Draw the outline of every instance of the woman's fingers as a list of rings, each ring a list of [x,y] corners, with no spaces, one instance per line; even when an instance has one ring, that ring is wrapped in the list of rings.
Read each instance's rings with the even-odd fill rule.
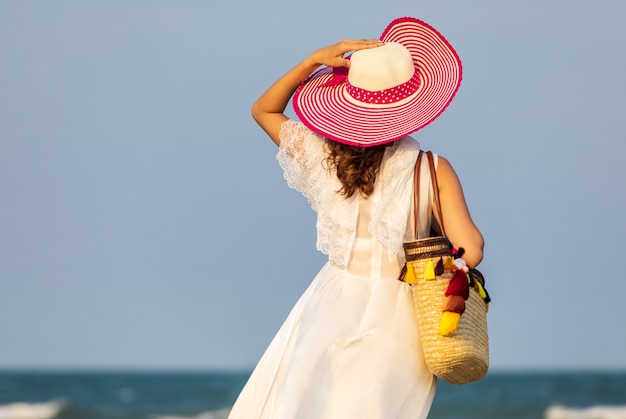
[[[337,43],[321,49],[316,52],[319,64],[329,66],[344,66],[349,67],[349,61],[343,58],[344,54],[348,52],[378,47],[385,44],[379,40],[356,40],[346,39]]]
[[[343,54],[350,51],[355,51],[372,48],[379,47],[385,44],[379,40],[351,40],[347,39],[342,41],[337,44],[335,44],[341,52]]]

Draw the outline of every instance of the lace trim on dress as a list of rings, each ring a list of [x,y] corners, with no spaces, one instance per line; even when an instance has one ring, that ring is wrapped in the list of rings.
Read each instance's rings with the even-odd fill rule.
[[[314,133],[297,121],[287,120],[282,124],[280,134],[280,147],[277,158],[281,167],[284,171],[284,177],[290,187],[302,193],[308,200],[312,208],[318,214],[317,227],[317,238],[316,249],[329,256],[329,260],[337,265],[345,267],[349,261],[351,247],[355,236],[358,211],[358,197],[355,195],[347,199],[336,192],[341,189],[341,185],[335,174],[324,168],[323,163],[326,156],[325,139]]]
[[[380,203],[375,210],[368,228],[371,235],[383,245],[388,252],[389,261],[398,258],[403,262],[404,256],[402,244],[405,239],[413,197],[413,180],[415,163],[420,150],[419,143],[411,137],[404,137],[386,150],[377,179],[374,192],[380,194]]]
[[[344,267],[348,265],[355,236],[360,196],[356,194],[347,199],[338,193],[341,188],[341,184],[334,171],[327,170],[323,165],[326,154],[324,138],[314,133],[301,123],[293,120],[287,120],[282,124],[280,134],[280,146],[277,157],[288,185],[304,195],[318,215],[316,248],[323,253],[328,255],[330,261],[339,266]],[[368,227],[370,234],[383,245],[388,252],[390,260],[396,257],[403,258],[402,242],[405,236],[411,206],[413,169],[419,150],[419,144],[412,137],[407,137],[388,147],[383,158],[373,193],[379,195],[381,203],[376,209]]]

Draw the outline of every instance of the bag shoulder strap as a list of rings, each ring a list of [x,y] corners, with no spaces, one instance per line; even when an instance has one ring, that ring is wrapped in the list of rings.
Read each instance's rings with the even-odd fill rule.
[[[434,200],[434,204],[436,208],[438,219],[441,228],[441,232],[445,237],[445,231],[443,218],[441,208],[439,196],[439,191],[437,178],[436,171],[434,163],[434,159],[432,151],[428,151],[427,154],[429,165],[431,177],[431,181],[433,188]]]
[[[418,239],[419,223],[419,207],[420,185],[420,171],[423,152],[420,151],[416,163],[414,171],[414,197],[413,201],[414,215],[414,237]],[[430,179],[433,190],[433,195],[434,205],[437,211],[438,219],[443,235],[445,235],[445,231],[443,223],[443,218],[441,212],[438,184],[437,180],[433,154],[431,151],[425,152],[428,160],[430,172]],[[428,198],[428,193],[424,195]]]
[[[422,159],[423,152],[420,151],[417,158],[414,170],[414,188],[413,201],[414,223],[414,234],[413,236],[416,240],[418,237],[419,225],[418,221],[419,217],[419,196],[420,174],[420,170]]]

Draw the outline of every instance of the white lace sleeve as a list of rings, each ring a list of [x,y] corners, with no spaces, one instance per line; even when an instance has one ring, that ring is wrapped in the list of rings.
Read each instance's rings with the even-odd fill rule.
[[[287,120],[282,124],[280,132],[280,147],[276,157],[284,173],[284,177],[290,187],[302,193],[309,201],[314,210],[318,209],[315,197],[316,193],[315,189],[322,180],[320,176],[325,177],[320,169],[324,158],[324,148],[325,140],[320,136],[312,132],[301,123],[293,120]]]
[[[356,228],[356,221],[358,214],[358,198],[356,194],[347,199],[336,191],[341,190],[341,184],[334,172],[326,169],[323,163],[326,156],[325,141],[322,137],[312,132],[301,123],[291,120],[286,120],[281,127],[280,136],[280,148],[276,158],[284,172],[284,176],[289,186],[301,192],[308,200],[312,208],[318,214],[317,225],[317,239],[316,248],[323,253],[328,255],[329,259],[340,266],[344,266],[348,263],[351,246],[354,239]]]

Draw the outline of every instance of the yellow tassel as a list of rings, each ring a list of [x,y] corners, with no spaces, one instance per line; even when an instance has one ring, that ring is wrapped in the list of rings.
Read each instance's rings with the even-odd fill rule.
[[[439,334],[443,336],[449,336],[455,332],[458,326],[461,314],[457,313],[445,311],[442,315],[439,328]]]
[[[404,281],[408,284],[413,284],[417,283],[412,262],[407,262],[407,270],[406,272]]]
[[[485,299],[487,296],[483,286],[482,285],[479,281],[475,281],[475,285],[478,289],[479,294],[482,299]]]
[[[424,269],[424,279],[427,280],[434,280],[435,278],[434,266],[431,260],[429,259],[426,264],[425,268]]]

